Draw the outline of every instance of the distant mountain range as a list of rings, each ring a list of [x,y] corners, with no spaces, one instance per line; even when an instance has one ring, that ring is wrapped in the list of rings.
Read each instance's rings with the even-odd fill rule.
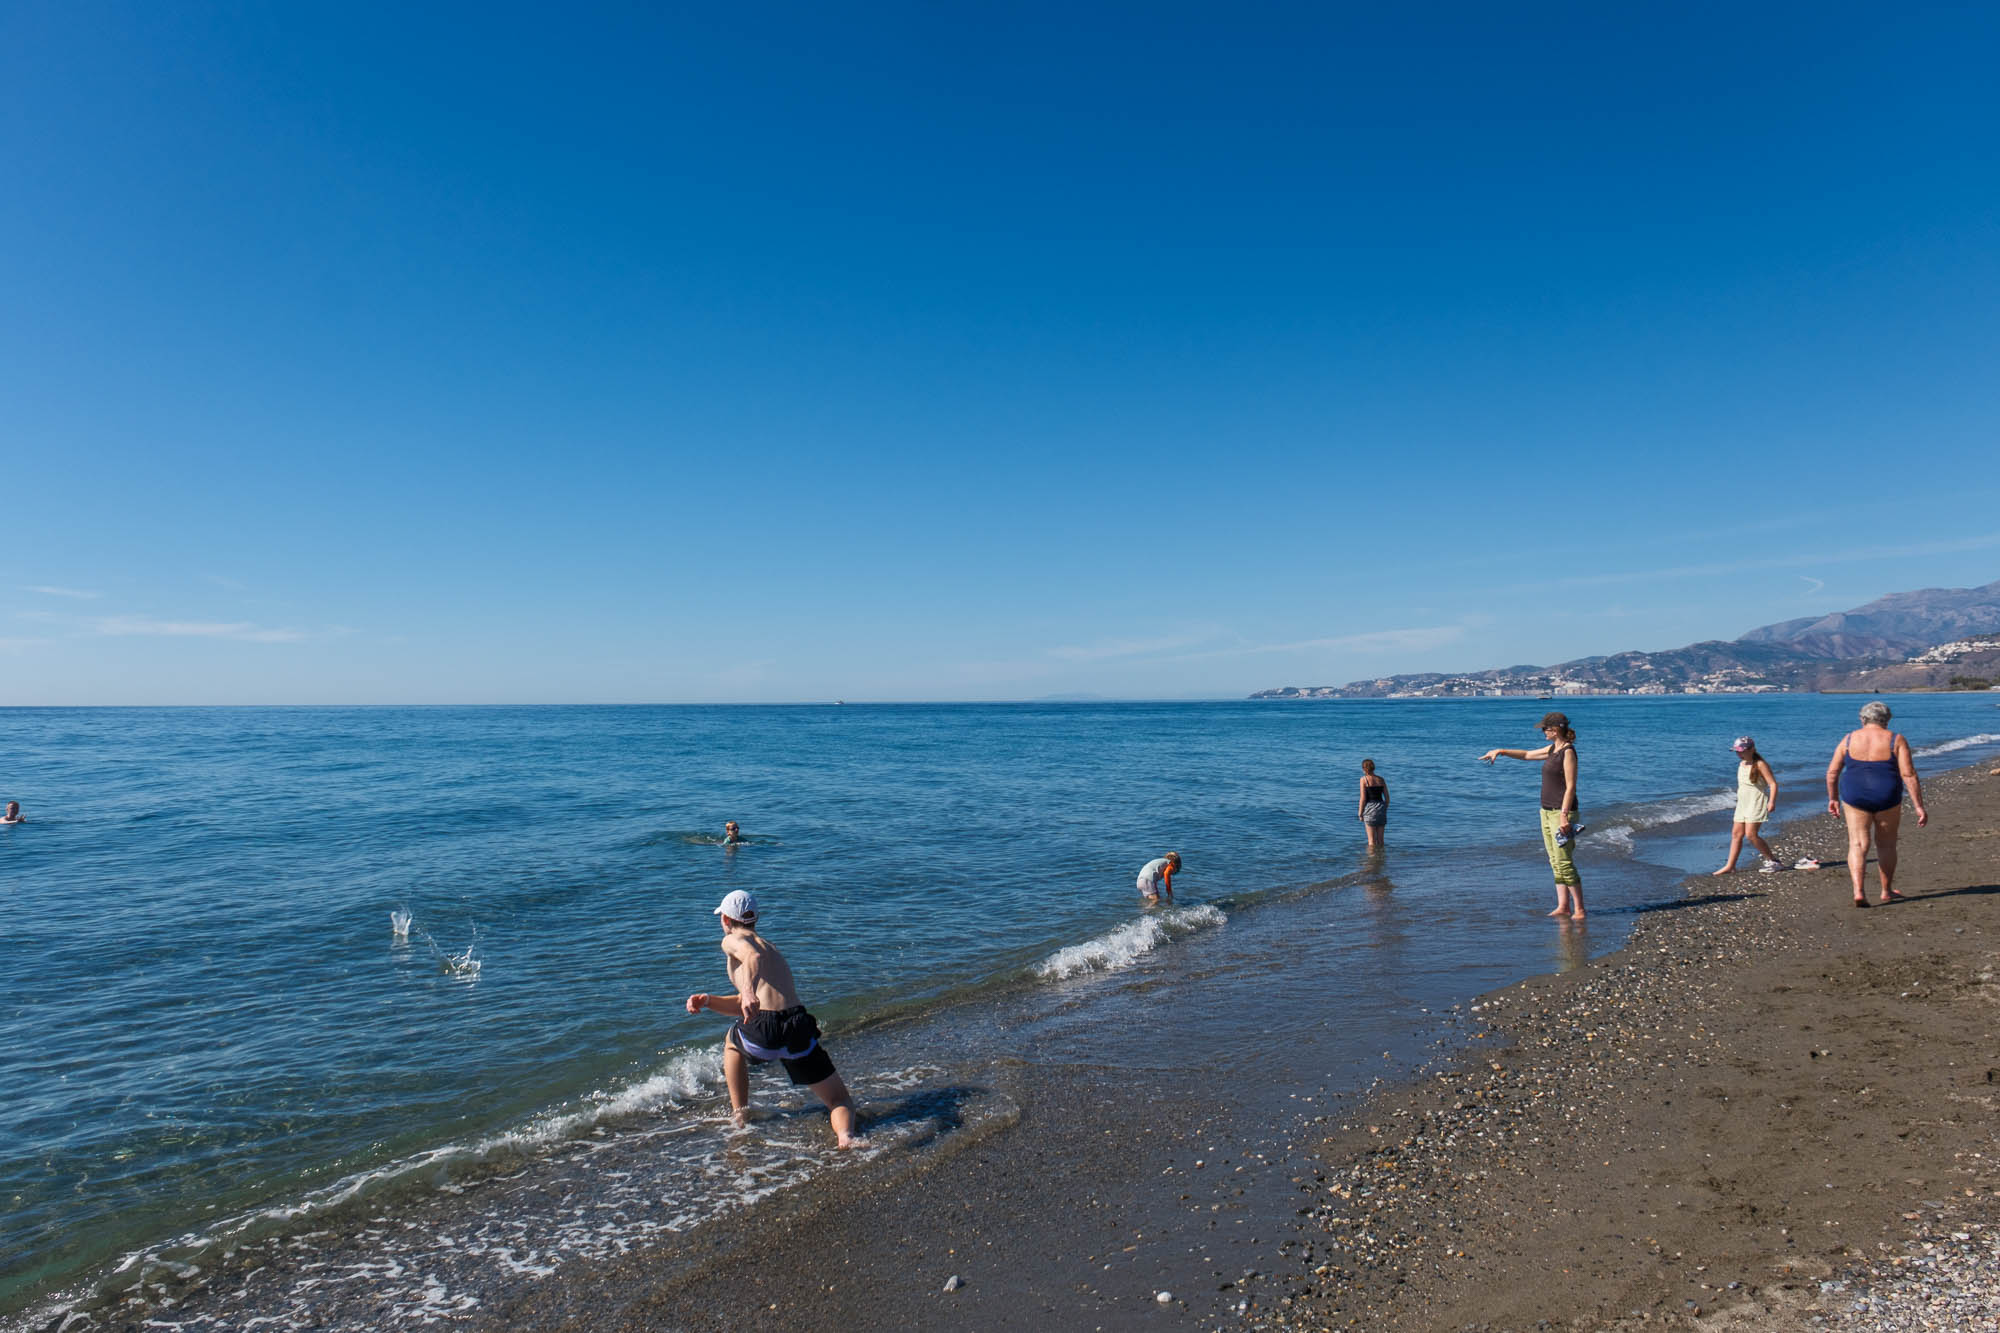
[[[1987,644],[1984,637],[2000,635],[2000,580],[1978,588],[1922,590],[1892,594],[1850,611],[1787,621],[1754,629],[1732,641],[1709,641],[1661,652],[1624,652],[1545,666],[1516,666],[1461,674],[1419,673],[1352,682],[1341,686],[1291,686],[1255,692],[1253,699],[1396,697],[1461,697],[1498,694],[1680,693],[1982,688],[2000,676],[2000,638]]]

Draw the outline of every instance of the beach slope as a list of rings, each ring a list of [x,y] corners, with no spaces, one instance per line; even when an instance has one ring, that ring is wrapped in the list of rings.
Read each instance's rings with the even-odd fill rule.
[[[1486,999],[1469,1050],[1447,1070],[1377,1101],[1326,1146],[1309,1228],[1319,1234],[1320,1264],[1280,1321],[1292,1326],[1430,1329],[1635,1328],[2000,1328],[2000,876],[2000,783],[1981,766],[1927,782],[1932,824],[1920,830],[1906,814],[1898,886],[1908,901],[1854,910],[1842,845],[1821,817],[1823,870],[1693,880],[1685,901],[1645,915],[1627,948],[1573,973],[1532,979]]]

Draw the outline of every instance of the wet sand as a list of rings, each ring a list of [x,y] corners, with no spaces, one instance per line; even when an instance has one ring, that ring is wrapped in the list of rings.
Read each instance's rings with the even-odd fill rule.
[[[1301,1083],[1295,1118],[1200,1078],[1133,1080],[1047,1053],[996,1075],[1020,1118],[882,1169],[850,1172],[704,1228],[670,1265],[646,1253],[536,1286],[498,1315],[510,1327],[575,1330],[792,1327],[805,1318],[870,1327],[1024,1328],[1247,1327],[1439,1329],[1632,1328],[1999,1328],[2000,1312],[2000,836],[2000,786],[1983,765],[1927,780],[1931,827],[1906,817],[1899,885],[1908,902],[1852,910],[1841,840],[1826,817],[1778,844],[1791,857],[1817,843],[1824,870],[1689,880],[1686,899],[1643,915],[1627,948],[1562,975],[1535,978],[1482,999],[1452,1036],[1449,1058],[1358,1106]]]
[[[1418,1086],[1379,1100],[1328,1144],[1309,1227],[1330,1244],[1324,1271],[1296,1295],[1294,1326],[1396,1328],[1992,1329],[2000,1326],[2000,818],[2000,785],[1980,766],[1927,780],[1928,829],[1906,812],[1897,882],[1907,901],[1854,910],[1842,842],[1829,819],[1817,819],[1823,870],[1695,879],[1677,909],[1648,913],[1625,950],[1565,976],[1536,978],[1488,998],[1466,1055]]]

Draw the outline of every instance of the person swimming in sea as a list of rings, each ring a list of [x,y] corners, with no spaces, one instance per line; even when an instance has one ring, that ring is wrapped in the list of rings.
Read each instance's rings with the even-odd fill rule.
[[[746,840],[742,834],[736,821],[731,820],[725,822],[722,846],[734,846],[743,844]]]
[[[26,822],[20,811],[20,805],[18,801],[11,801],[6,804],[4,816],[0,816],[0,824],[16,824]]]
[[[1182,863],[1179,852],[1169,852],[1165,856],[1153,859],[1143,866],[1137,878],[1137,889],[1144,896],[1147,907],[1155,905],[1163,899],[1171,905],[1173,899],[1172,876],[1181,870]]]

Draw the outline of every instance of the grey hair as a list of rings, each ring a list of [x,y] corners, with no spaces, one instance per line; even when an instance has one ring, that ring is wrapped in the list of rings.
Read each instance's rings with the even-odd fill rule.
[[[1864,705],[1859,712],[1860,719],[1864,724],[1887,725],[1892,715],[1890,708],[1880,700],[1875,700]]]

